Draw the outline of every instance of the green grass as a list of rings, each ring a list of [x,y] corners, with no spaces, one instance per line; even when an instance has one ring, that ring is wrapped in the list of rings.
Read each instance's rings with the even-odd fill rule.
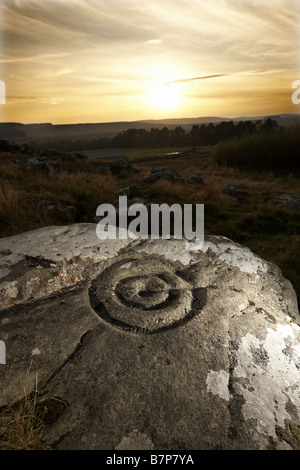
[[[145,147],[147,148],[126,148],[124,151],[124,155],[131,163],[136,162],[147,159],[148,160],[155,159],[159,157],[160,155],[164,155],[168,153],[179,152],[183,150],[182,148],[173,148],[175,147],[169,148],[151,148]]]

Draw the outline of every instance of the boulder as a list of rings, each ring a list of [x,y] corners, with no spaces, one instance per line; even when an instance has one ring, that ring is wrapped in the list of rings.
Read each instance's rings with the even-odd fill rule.
[[[204,185],[204,182],[202,178],[202,175],[191,175],[191,176],[184,179],[184,182],[190,184],[197,184]]]
[[[60,150],[52,149],[48,149],[44,151],[43,151],[41,155],[42,158],[48,158],[46,159],[53,158],[67,160],[73,161],[78,159],[82,160],[84,159],[88,159],[89,158],[85,155],[80,153],[72,152],[64,152]]]
[[[190,184],[199,184],[203,185],[204,183],[201,175],[192,175],[186,178],[182,178],[175,170],[167,168],[163,168],[161,169],[153,169],[149,175],[148,175],[138,180],[141,182],[155,182],[160,180],[164,180],[172,182],[178,182]]]
[[[153,169],[150,174],[140,179],[141,182],[155,182],[162,179],[165,180],[173,182],[180,179],[178,173],[171,169],[164,168],[162,169]]]
[[[164,168],[160,169],[153,169],[149,175],[147,175],[139,180],[141,182],[155,182],[162,179],[163,180],[174,182],[177,181],[181,181],[180,175],[174,170],[172,169],[167,168]]]
[[[122,157],[121,159],[113,159],[110,161],[105,163],[110,166],[109,167],[112,174],[120,174],[124,172],[134,173],[136,171],[132,166],[128,160],[127,161],[126,157]]]
[[[276,207],[281,208],[298,211],[300,211],[300,197],[295,195],[287,194],[281,194],[274,198],[269,201],[269,204]]]
[[[224,184],[223,189],[223,193],[224,193],[238,200],[238,201],[242,201],[248,194],[246,191],[238,187],[228,184]]]
[[[4,140],[0,140],[0,152],[14,152],[12,153],[19,151],[19,147],[15,144],[10,144],[8,141]]]
[[[0,152],[20,153],[22,153],[28,155],[32,155],[34,154],[34,150],[25,143],[20,146],[15,144],[12,144],[5,140],[0,140]]]
[[[39,210],[44,211],[50,211],[54,209],[56,205],[54,201],[48,200],[40,200],[37,206]]]
[[[48,150],[44,150],[41,154],[41,157],[50,158],[57,158],[60,154],[61,156],[62,152],[58,150],[54,149],[46,149]]]
[[[24,144],[20,146],[20,152],[26,155],[33,155],[35,153],[34,149],[33,149],[30,147],[25,143]]]
[[[126,196],[128,199],[129,200],[136,198],[142,198],[143,196],[143,191],[136,186],[137,185],[134,185],[127,187],[120,190],[118,194],[118,196]]]
[[[89,449],[110,450],[125,449],[187,450],[236,449],[251,450],[299,448],[300,402],[300,321],[295,292],[290,282],[284,279],[278,267],[258,257],[248,249],[224,237],[207,236],[202,247],[183,240],[97,240],[95,224],[79,224],[66,227],[50,227],[0,240],[2,288],[5,292],[0,320],[0,339],[6,344],[6,365],[0,365],[0,377],[2,388],[0,406],[6,406],[22,397],[25,381],[28,393],[34,389],[36,373],[39,379],[38,406],[43,409],[46,425],[44,439],[47,444],[58,449]]]

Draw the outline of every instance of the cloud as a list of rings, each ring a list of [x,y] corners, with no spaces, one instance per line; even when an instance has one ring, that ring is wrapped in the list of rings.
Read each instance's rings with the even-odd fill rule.
[[[261,75],[285,72],[288,69],[274,69],[266,70],[268,69],[264,70],[242,71],[234,73],[226,73],[210,75],[187,78],[186,78],[174,80],[175,81],[166,82],[167,85],[174,83],[179,83],[190,82],[200,80],[207,80],[217,78],[233,76],[242,75]]]
[[[68,55],[68,53],[55,53],[53,54],[43,54],[27,57],[13,57],[5,59],[0,59],[0,63],[15,63],[37,61],[41,61],[46,59],[53,58],[64,57]]]
[[[200,61],[204,68],[218,74],[211,67],[212,63],[218,66],[227,62],[235,66],[230,68],[234,71],[246,67],[250,60],[255,68],[274,68],[279,59],[287,63],[297,59],[298,41],[292,42],[293,32],[296,32],[299,13],[294,0],[275,0],[271,3],[267,0],[208,0],[202,2],[191,0],[150,0],[72,0],[68,1],[58,0],[46,2],[42,0],[2,0],[4,7],[3,35],[6,39],[6,63],[10,60],[16,61],[22,54],[25,58],[31,55],[28,51],[36,50],[36,55],[59,53],[63,50],[78,56],[78,52],[84,49],[99,47],[98,57],[104,59],[109,55],[114,56],[122,51],[124,55],[139,55],[139,45],[154,45],[165,44],[161,52],[165,55],[167,61],[177,57],[183,64]],[[157,53],[157,48],[149,48],[149,52]]]
[[[169,82],[165,83],[168,85],[174,83],[180,83],[193,81],[200,80],[204,80],[216,78],[224,77],[232,75],[233,74],[216,74],[214,75],[203,76],[188,78],[183,79],[179,79]]]
[[[154,45],[161,44],[163,41],[160,39],[152,39],[147,41],[146,40],[145,44]]]
[[[286,69],[282,68],[284,69],[276,69],[262,70],[258,70],[247,72],[250,74],[269,74],[285,72],[288,70]]]

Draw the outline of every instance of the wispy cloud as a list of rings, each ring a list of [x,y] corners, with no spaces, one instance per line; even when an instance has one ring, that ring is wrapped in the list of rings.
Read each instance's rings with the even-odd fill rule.
[[[288,69],[271,69],[269,70],[262,70],[244,71],[233,73],[226,73],[210,75],[200,76],[195,77],[178,79],[173,81],[167,82],[166,83],[167,85],[175,83],[179,83],[190,82],[200,80],[209,80],[211,79],[225,77],[241,75],[250,75],[261,74],[259,75],[277,73],[284,72]]]
[[[163,41],[160,39],[153,39],[146,41],[145,44],[152,45],[157,45],[162,43]]]
[[[248,72],[246,73],[253,74],[269,74],[285,72],[289,69],[281,68],[277,68],[279,69],[260,70],[256,70]]]
[[[64,57],[68,55],[68,53],[55,53],[51,54],[41,54],[28,57],[13,57],[4,59],[0,59],[0,63],[7,64],[13,63],[28,62],[41,61],[47,59],[55,58]]]
[[[175,81],[166,82],[167,85],[175,83],[181,83],[194,81],[201,80],[206,80],[210,79],[223,77],[233,75],[231,74],[214,74],[216,75],[211,75],[203,76],[188,78],[173,80]]]

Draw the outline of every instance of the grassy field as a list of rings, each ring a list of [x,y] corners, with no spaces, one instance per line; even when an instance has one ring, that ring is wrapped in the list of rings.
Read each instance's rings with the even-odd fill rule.
[[[5,237],[43,226],[69,224],[79,222],[94,222],[97,205],[106,202],[110,203],[117,200],[119,190],[135,183],[143,190],[145,200],[155,203],[180,203],[205,204],[205,233],[225,236],[248,247],[254,252],[266,259],[275,263],[282,269],[284,276],[291,280],[300,298],[300,212],[281,208],[271,205],[269,201],[280,194],[287,193],[300,196],[299,178],[292,175],[282,175],[264,171],[253,171],[222,166],[209,154],[189,156],[176,156],[165,155],[189,148],[152,149],[127,149],[123,152],[139,173],[130,173],[124,172],[115,176],[109,176],[87,173],[87,169],[100,164],[93,160],[63,163],[61,173],[55,178],[50,179],[40,174],[31,174],[17,168],[9,162],[11,155],[2,155],[0,162],[0,236]],[[203,186],[162,181],[150,184],[137,182],[139,178],[150,173],[153,168],[167,168],[175,169],[182,177],[201,174],[204,182]],[[231,195],[224,193],[224,185],[235,186],[235,192]],[[42,201],[53,202],[54,208],[50,210],[44,208]]]
[[[174,154],[192,150],[188,147],[183,147],[177,148],[179,147],[159,148],[152,148],[146,147],[148,148],[125,148],[124,153],[127,159],[133,163],[142,161],[146,160],[150,160],[152,161],[157,159],[162,157],[160,156],[168,156],[164,158],[168,160],[170,159],[169,154]]]

